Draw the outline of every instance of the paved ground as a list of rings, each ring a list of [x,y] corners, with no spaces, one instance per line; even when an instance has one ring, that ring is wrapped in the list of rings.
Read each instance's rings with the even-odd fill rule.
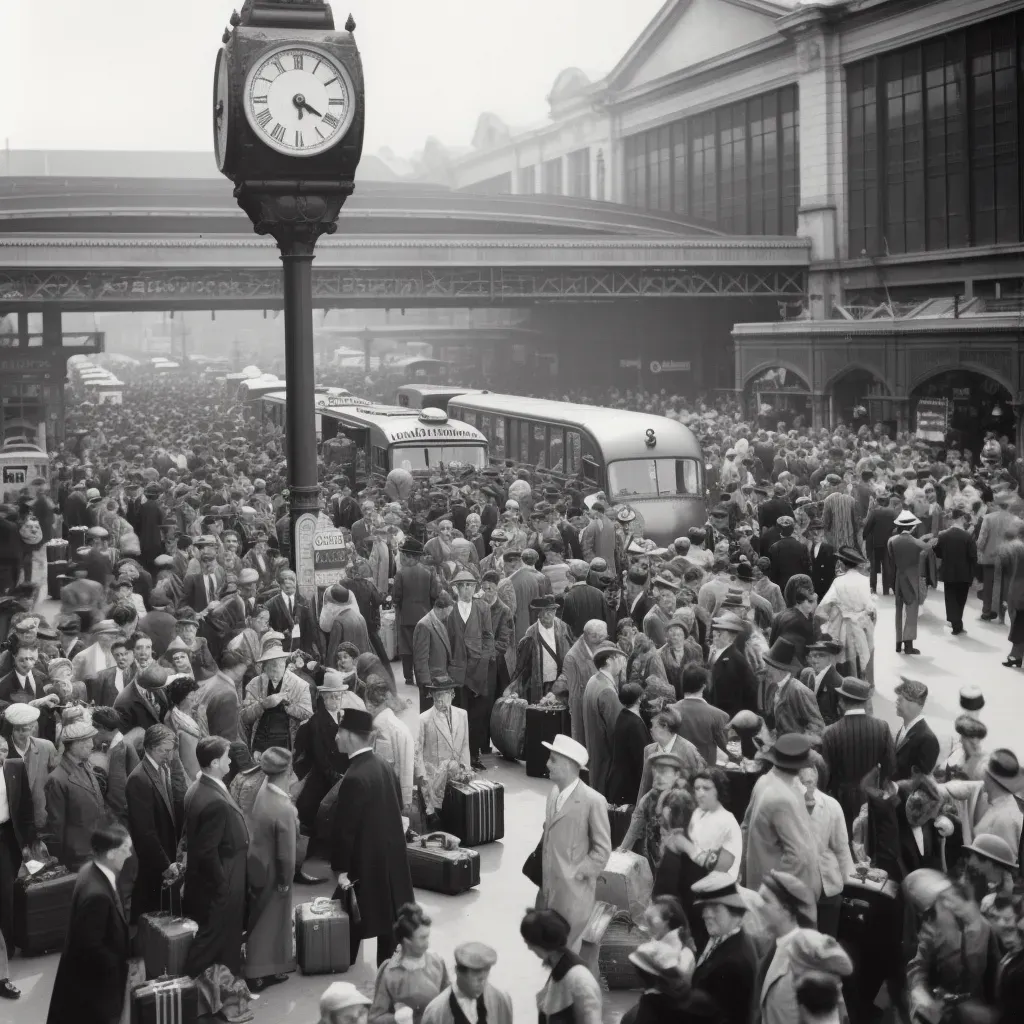
[[[505,784],[505,840],[481,848],[482,880],[479,888],[455,898],[421,891],[418,897],[434,918],[433,948],[449,960],[457,943],[473,937],[491,943],[500,955],[492,980],[512,995],[516,1021],[535,1020],[534,994],[545,978],[538,961],[527,951],[518,934],[518,924],[525,909],[533,904],[537,890],[521,875],[521,866],[540,834],[548,782],[526,778],[523,767],[496,760],[490,776]],[[1023,751],[1020,711],[1024,710],[1024,673],[1000,666],[1008,651],[1005,627],[978,621],[981,606],[974,596],[968,604],[966,635],[953,639],[943,619],[942,594],[931,594],[921,616],[918,656],[896,655],[892,598],[878,598],[879,626],[876,637],[876,714],[894,724],[893,689],[902,673],[925,681],[932,690],[925,713],[943,743],[947,743],[958,708],[958,688],[968,681],[982,685],[987,703],[982,715],[989,727],[989,748],[1004,745]],[[10,966],[11,978],[25,993],[18,1003],[0,1003],[0,1024],[25,1024],[45,1021],[57,955],[31,959],[14,958]],[[286,983],[268,990],[254,1006],[257,1021],[316,1022],[318,997],[331,979],[296,975]],[[345,976],[369,993],[375,976],[372,941],[364,945],[360,961]],[[636,999],[635,994],[617,993],[609,995],[606,1019],[613,1022]],[[330,886],[296,892],[299,901],[330,893]],[[312,861],[309,869],[327,875],[326,866]],[[408,723],[415,719],[411,708],[403,716]],[[402,688],[404,695],[414,696],[413,688]]]

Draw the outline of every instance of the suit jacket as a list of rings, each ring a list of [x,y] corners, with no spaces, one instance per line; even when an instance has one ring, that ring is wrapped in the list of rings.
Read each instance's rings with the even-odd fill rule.
[[[909,604],[920,602],[920,579],[922,572],[922,557],[929,550],[927,545],[909,533],[901,533],[890,537],[888,548],[894,569],[894,585],[895,593],[902,598],[903,602]]]
[[[799,574],[811,575],[811,556],[804,544],[792,536],[781,538],[768,549],[767,554],[772,563],[770,573],[772,579],[784,592],[787,581],[794,575]]]
[[[86,686],[90,701],[96,706],[105,707],[113,707],[118,694],[115,685],[115,678],[117,670],[116,666],[102,670],[92,680],[86,679]],[[137,674],[137,668],[134,661],[123,675],[123,682],[122,691],[134,680]]]
[[[610,805],[617,806],[634,803],[643,775],[645,763],[645,749],[650,742],[650,734],[646,724],[638,714],[623,711],[617,718],[613,732],[611,762],[607,786],[607,798]]]
[[[791,873],[802,880],[817,898],[821,892],[821,874],[817,862],[817,846],[804,803],[786,777],[774,769],[756,781],[742,825],[745,857],[744,872],[741,877],[745,887],[756,890],[771,870],[776,869]]]
[[[842,683],[842,677],[834,666],[830,666],[815,694],[819,711],[826,726],[838,721],[842,714],[839,708],[839,699],[836,691]],[[806,668],[800,674],[800,681],[814,693],[815,687],[815,677],[812,669]]]
[[[22,760],[25,766],[34,812],[34,820],[37,833],[45,830],[47,813],[46,809],[45,782],[50,773],[60,763],[60,757],[51,741],[31,736]],[[13,744],[9,743],[9,759],[16,759],[19,755]]]
[[[486,982],[482,997],[487,1017],[488,1024],[512,1024],[513,1018],[512,1002],[508,995]],[[452,1010],[452,1000],[454,985],[449,985],[430,1001],[424,1010],[421,1019],[421,1024],[460,1024]],[[464,1014],[459,1020],[465,1020]]]
[[[423,565],[418,563],[411,565],[403,565],[394,576],[393,597],[397,615],[397,625],[413,627],[431,610],[433,603],[440,591],[440,584],[436,575]]]
[[[726,752],[730,715],[701,698],[684,698],[672,705],[682,721],[678,733],[693,744],[708,765],[716,764],[718,750]]]
[[[138,511],[137,525],[133,524],[139,539],[141,558],[145,564],[151,565],[154,559],[164,552],[165,548],[163,532],[161,528],[164,521],[163,509],[159,502],[147,499],[142,504]]]
[[[972,535],[960,527],[952,527],[939,533],[934,552],[936,556],[942,560],[940,576],[943,583],[969,583],[974,577],[974,571],[977,560],[977,546]]]
[[[451,641],[446,622],[441,622],[431,611],[416,623],[413,635],[413,655],[416,685],[422,687],[435,676],[448,675],[452,657]]]
[[[937,762],[940,748],[938,740],[928,724],[923,718],[918,718],[909,730],[904,729],[896,740],[895,751],[896,770],[893,779],[897,781],[910,778],[915,766],[924,774],[931,774]]]
[[[239,729],[239,705],[238,692],[233,681],[220,673],[216,677],[204,686],[202,699],[206,712],[208,735],[219,736],[230,741],[238,740]]]
[[[322,661],[324,657],[324,636],[304,597],[298,594],[294,594],[294,614],[290,614],[283,594],[278,594],[267,603],[270,616],[270,628],[284,634],[283,646],[286,651],[300,649],[313,655],[315,660]],[[299,625],[300,635],[296,643],[292,636],[293,625]]]
[[[746,931],[741,930],[726,939],[695,967],[692,977],[692,985],[709,996],[721,1010],[725,1024],[749,1024],[751,1008],[754,998],[755,981],[758,973],[758,954]]]
[[[470,615],[467,621],[463,622],[457,602],[447,620],[451,651],[450,675],[456,682],[464,685],[476,695],[486,693],[490,663],[494,656],[494,637],[489,606],[483,600],[473,599]]]
[[[603,593],[585,582],[579,582],[573,584],[565,591],[560,616],[568,627],[575,641],[582,636],[584,627],[589,620],[605,620],[605,601]]]
[[[210,602],[206,584],[206,576],[199,574],[187,574],[183,581],[185,600],[193,610],[199,612],[204,610]],[[226,575],[224,570],[218,563],[211,574],[215,579],[217,599],[226,587]]]
[[[868,548],[874,550],[883,550],[887,548],[888,542],[894,531],[894,523],[898,513],[896,509],[889,507],[877,507],[870,510],[862,530],[862,535]]]
[[[789,502],[783,497],[772,497],[758,506],[757,516],[759,525],[762,531],[775,526],[778,518],[785,516],[794,517],[793,509]]]
[[[570,925],[569,947],[577,942],[594,908],[597,879],[606,866],[611,852],[611,840],[606,799],[581,781],[557,811],[557,787],[552,786],[547,798],[544,827],[541,840],[542,856],[542,882],[537,902],[538,907],[557,910]]]
[[[76,769],[66,754],[45,782],[47,820],[45,839],[50,854],[71,871],[75,871],[91,857],[91,835],[97,821],[103,817],[105,810],[104,798],[98,782],[88,766]]]
[[[813,692],[796,678],[791,675],[788,680],[784,681],[780,692],[779,684],[772,683],[767,691],[765,699],[764,718],[769,727],[778,735],[789,733],[803,733],[820,737],[824,731],[825,725],[821,715]]]
[[[19,758],[8,758],[3,764],[3,778],[6,789],[11,823],[19,849],[34,843],[37,837],[33,799],[26,765]]]
[[[260,575],[259,588],[261,589],[273,582],[274,568],[274,560],[269,551],[262,556],[262,565],[254,548],[245,553],[242,559],[242,566],[253,569]]]
[[[522,566],[507,578],[515,594],[516,601],[514,626],[517,643],[525,634],[532,622],[530,607],[530,602],[534,599],[552,592],[551,584],[544,575],[526,566]]]
[[[31,672],[34,689],[34,696],[21,686],[16,671],[12,670],[0,679],[0,714],[12,703],[27,703],[31,700],[44,696],[44,687],[49,681],[39,661]],[[37,731],[39,735],[51,742],[56,741],[56,717],[53,709],[44,707],[40,709]]]
[[[151,725],[160,723],[167,710],[166,697],[160,690],[152,691],[157,701],[159,712],[155,712],[147,700],[139,691],[137,682],[133,682],[126,686],[114,701],[113,706],[118,712],[121,720],[121,732],[127,733],[136,728],[146,729]]]
[[[169,793],[148,757],[144,756],[129,776],[125,788],[129,831],[138,859],[138,869],[132,893],[131,910],[131,923],[137,922],[141,914],[159,911],[163,872],[174,862],[184,823],[184,792],[171,784]]]
[[[347,766],[348,758],[338,751],[336,743],[339,722],[327,711],[322,698],[318,698],[312,717],[301,724],[296,734],[294,749],[294,772],[305,782],[295,801],[301,824],[311,832],[314,828],[317,811],[323,798],[340,779]]]
[[[892,778],[896,765],[893,738],[887,723],[864,714],[847,713],[836,722],[827,726],[822,736],[821,753],[825,760],[829,775],[826,792],[837,800],[842,807],[849,831],[864,801],[861,785],[863,779],[876,765],[880,765],[882,779]]]
[[[446,718],[433,707],[419,715],[415,754],[416,774],[417,778],[427,778],[426,765],[436,766],[447,761],[455,761],[467,767],[471,764],[468,737],[468,713],[454,705],[451,709],[451,724],[450,728]]]
[[[708,700],[727,714],[730,721],[737,712],[744,709],[759,712],[759,684],[744,652],[731,645],[722,651],[711,668],[711,684]]]
[[[95,864],[89,863],[80,872],[74,887],[64,947],[57,967],[46,1024],[63,1024],[68,1020],[79,1024],[115,1024],[120,1018],[126,996],[130,950],[129,927],[120,900],[106,877]]]
[[[822,541],[818,548],[817,554],[813,554],[813,549],[809,549],[811,564],[811,577],[818,599],[821,600],[828,591],[835,578],[835,552],[832,545]]]
[[[1006,542],[1008,530],[1018,522],[1017,518],[1010,512],[1002,509],[997,509],[986,514],[983,518],[977,542],[977,561],[983,565],[996,565],[999,560],[999,551]]]

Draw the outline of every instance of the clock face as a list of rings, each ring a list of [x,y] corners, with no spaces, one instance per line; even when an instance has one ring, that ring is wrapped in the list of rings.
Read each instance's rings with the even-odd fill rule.
[[[249,71],[245,83],[244,108],[247,120],[254,131],[266,145],[285,155],[301,157],[317,155],[337,144],[346,134],[353,120],[355,91],[351,78],[343,65],[325,51],[309,45],[286,44],[267,51]]]
[[[222,48],[218,53],[216,61],[213,91],[213,127],[215,156],[218,168],[223,170],[225,159],[228,130],[229,98],[228,89],[228,70],[225,52]]]

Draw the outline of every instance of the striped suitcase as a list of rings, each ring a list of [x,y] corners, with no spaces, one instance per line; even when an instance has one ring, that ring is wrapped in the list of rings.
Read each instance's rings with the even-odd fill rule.
[[[199,1012],[198,990],[193,979],[186,977],[176,977],[147,982],[130,992],[132,1024],[196,1024]]]
[[[460,838],[463,846],[476,846],[496,841],[504,838],[504,787],[499,783],[477,778],[465,783],[449,783],[446,789],[441,811],[441,819],[444,830]]]

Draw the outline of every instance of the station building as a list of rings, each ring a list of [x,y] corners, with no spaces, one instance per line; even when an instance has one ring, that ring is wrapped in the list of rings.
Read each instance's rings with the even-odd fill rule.
[[[788,414],[798,410],[817,426],[879,418],[901,429],[914,429],[920,398],[948,400],[948,427],[970,446],[990,428],[1013,436],[1024,398],[1024,17],[1023,0],[668,0],[607,76],[594,79],[575,67],[559,74],[549,96],[550,120],[534,130],[514,133],[492,113],[480,116],[471,151],[451,164],[456,187],[492,193],[555,193],[671,212],[733,235],[799,235],[812,243],[807,301],[798,307],[780,306],[779,323],[737,324],[732,333],[735,389],[752,403]]]

